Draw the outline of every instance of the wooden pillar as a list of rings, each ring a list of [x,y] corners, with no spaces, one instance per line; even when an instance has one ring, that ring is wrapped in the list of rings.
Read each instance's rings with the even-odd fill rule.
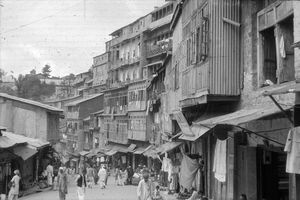
[[[38,175],[39,171],[39,156],[40,152],[39,151],[36,157],[36,172],[35,176],[37,176],[35,178],[38,183],[38,177],[39,173]]]
[[[227,159],[228,168],[227,166],[228,173],[227,188],[227,198],[225,199],[232,200],[234,199],[234,189],[236,188],[234,183],[235,178],[234,174],[235,176],[235,148],[234,137],[234,133],[232,132],[230,132],[228,133],[230,137],[227,141],[227,152],[228,150]]]
[[[135,154],[133,154],[132,159],[132,169],[136,169],[135,156]]]
[[[294,125],[295,127],[300,126],[300,109],[298,108],[300,105],[300,93],[296,93],[295,95],[295,99],[294,116]],[[295,197],[294,199],[299,200],[300,200],[300,176],[299,174],[295,174],[295,185],[294,189],[295,189],[294,195],[295,193]],[[290,197],[290,199],[293,199],[293,198],[294,197]],[[294,187],[289,187],[292,188]]]

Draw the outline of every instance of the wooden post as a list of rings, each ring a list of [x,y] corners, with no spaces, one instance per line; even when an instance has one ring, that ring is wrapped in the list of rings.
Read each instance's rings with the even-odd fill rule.
[[[294,116],[294,125],[295,127],[300,126],[300,111],[298,107],[299,104],[300,106],[300,93],[296,93],[295,95],[295,99]],[[296,200],[300,200],[300,176],[299,174],[295,174],[295,189],[294,187],[295,191],[295,198]],[[292,197],[289,198],[292,199]]]
[[[36,182],[38,182],[38,178],[39,168],[39,156],[40,152],[39,151],[36,157],[36,176],[35,174],[36,178]]]

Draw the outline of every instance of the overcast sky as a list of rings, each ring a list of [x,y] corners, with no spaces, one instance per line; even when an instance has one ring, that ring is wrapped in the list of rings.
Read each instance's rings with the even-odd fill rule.
[[[52,68],[52,75],[61,76],[71,73],[79,73],[87,70],[92,64],[92,58],[97,55],[102,54],[105,50],[105,41],[110,39],[109,33],[152,11],[155,6],[159,6],[164,4],[166,0],[84,0],[66,0],[2,0],[1,21],[1,67],[8,72],[12,71],[16,77],[20,73],[24,74],[35,68],[38,73],[45,64],[50,64]]]

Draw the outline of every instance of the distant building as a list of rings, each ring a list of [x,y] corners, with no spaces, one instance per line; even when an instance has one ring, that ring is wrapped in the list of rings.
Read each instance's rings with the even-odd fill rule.
[[[93,148],[93,133],[90,129],[89,122],[90,124],[90,115],[95,112],[103,110],[103,93],[96,94],[85,97],[81,99],[70,102],[64,106],[67,107],[66,120],[67,125],[66,132],[67,148],[69,152],[79,152],[85,150],[89,150]]]
[[[96,93],[106,88],[107,83],[108,79],[109,61],[109,53],[107,52],[93,58],[93,81],[92,85],[93,87],[94,93]]]

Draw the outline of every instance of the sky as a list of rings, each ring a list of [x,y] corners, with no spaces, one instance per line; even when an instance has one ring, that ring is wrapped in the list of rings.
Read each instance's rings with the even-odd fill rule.
[[[2,0],[2,4],[0,14],[1,20],[0,67],[10,74],[15,75],[29,73],[33,68],[39,73],[46,63],[51,66],[53,76],[63,76],[71,73],[75,74],[86,71],[92,66],[92,58],[105,52],[105,42],[112,38],[108,35],[119,28],[152,11],[155,6],[160,6],[164,4],[166,0]]]

